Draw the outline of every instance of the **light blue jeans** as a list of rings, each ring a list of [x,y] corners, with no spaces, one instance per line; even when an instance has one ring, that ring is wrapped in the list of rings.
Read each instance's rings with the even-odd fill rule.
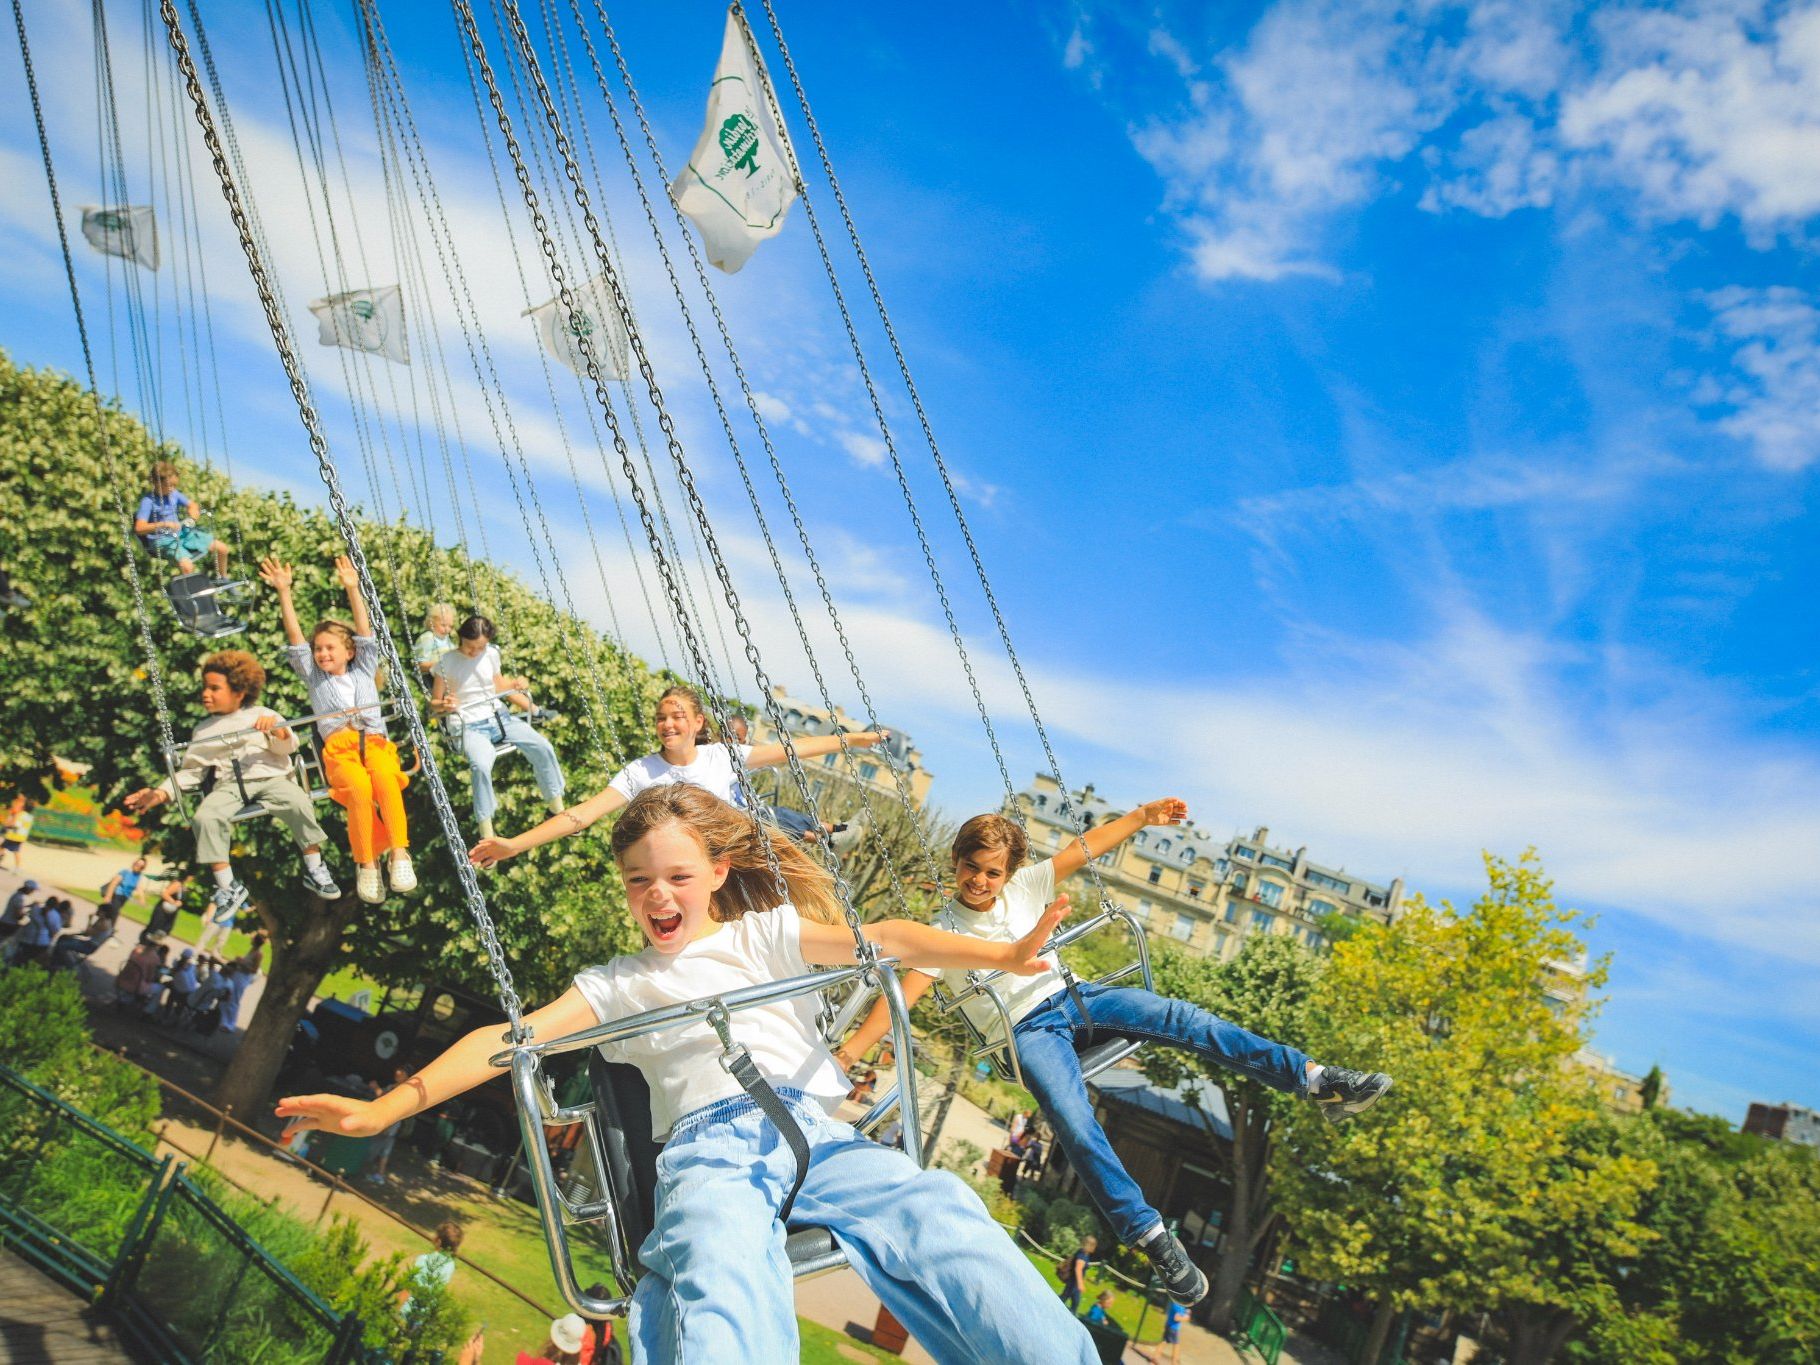
[[[460,740],[469,765],[476,820],[490,823],[497,809],[497,800],[492,779],[492,771],[497,758],[497,745],[502,742],[514,744],[530,764],[538,790],[547,803],[559,800],[563,795],[565,784],[558,757],[550,742],[525,721],[501,708],[489,721],[464,723],[460,731]]]
[[[780,1091],[804,1130],[812,1157],[791,1221],[829,1228],[863,1280],[938,1362],[979,1362],[983,1365],[1092,1365],[1098,1358],[1089,1335],[963,1181],[948,1172],[921,1170],[902,1153],[864,1139],[794,1091]],[[776,1215],[795,1173],[794,1157],[774,1125],[741,1096],[686,1114],[659,1156],[655,1226],[637,1253],[647,1272],[635,1290],[629,1326],[641,1361],[665,1365],[787,1365],[801,1354],[784,1230]]]
[[[1075,1045],[1089,1027],[1073,995],[1064,988],[1018,1021],[1014,1033],[1020,1067],[1027,1085],[1054,1127],[1055,1136],[1074,1170],[1122,1242],[1133,1244],[1163,1220],[1118,1158],[1096,1118]],[[1144,989],[1090,984],[1081,986],[1096,1041],[1115,1036],[1188,1049],[1207,1061],[1291,1095],[1305,1093],[1308,1058],[1300,1051],[1252,1033],[1200,1007]]]

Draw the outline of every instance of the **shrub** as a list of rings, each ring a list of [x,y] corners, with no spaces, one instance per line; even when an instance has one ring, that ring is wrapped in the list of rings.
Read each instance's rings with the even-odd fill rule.
[[[964,1139],[950,1139],[944,1152],[936,1158],[935,1167],[956,1173],[965,1179],[969,1178],[985,1157],[984,1150],[976,1144]]]

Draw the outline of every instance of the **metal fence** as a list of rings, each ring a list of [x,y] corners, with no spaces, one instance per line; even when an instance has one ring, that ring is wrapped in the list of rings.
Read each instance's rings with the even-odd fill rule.
[[[4,1067],[0,1067],[0,1242],[72,1289],[109,1310],[121,1332],[159,1360],[203,1365],[350,1365],[364,1360],[359,1319],[337,1314],[296,1279],[185,1173],[185,1164],[156,1156]]]
[[[1265,1365],[1276,1365],[1287,1339],[1287,1329],[1279,1317],[1260,1299],[1249,1291],[1243,1291],[1235,1311],[1232,1339],[1241,1352],[1255,1350]]]

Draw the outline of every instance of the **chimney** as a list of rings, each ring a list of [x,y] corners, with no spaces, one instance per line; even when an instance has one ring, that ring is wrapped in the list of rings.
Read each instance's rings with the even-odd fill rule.
[[[1261,844],[1268,844],[1269,828],[1264,826],[1260,826],[1256,828],[1253,838],[1254,842]]]

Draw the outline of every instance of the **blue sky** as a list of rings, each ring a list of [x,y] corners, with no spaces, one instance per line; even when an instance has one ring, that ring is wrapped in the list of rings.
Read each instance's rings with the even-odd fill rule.
[[[1321,860],[1460,900],[1475,893],[1479,851],[1539,848],[1565,901],[1600,913],[1593,947],[1616,954],[1598,1045],[1634,1071],[1661,1062],[1680,1101],[1740,1118],[1749,1098],[1820,1103],[1807,1059],[1820,1041],[1820,679],[1813,609],[1820,326],[1813,239],[1820,202],[1820,6],[1279,3],[1243,6],[925,6],[915,14],[796,1],[779,11],[1068,776],[1124,802],[1179,791],[1215,832],[1262,825]],[[990,805],[997,781],[799,207],[741,275],[714,280],[881,711],[921,742],[950,812]],[[447,10],[439,5],[383,5],[456,245],[574,596],[603,625],[608,597],[636,647],[658,650],[574,385],[557,394],[582,470],[573,490]],[[770,672],[800,694],[813,687],[603,110],[592,91],[583,102],[643,330]],[[295,327],[312,338],[303,304],[333,283],[313,240],[261,5],[204,4]],[[216,194],[200,184],[201,234],[236,474],[321,496]],[[0,297],[15,358],[78,368],[24,100],[16,77],[0,85]],[[667,161],[693,144],[724,18],[705,5],[626,5],[613,15]],[[1015,777],[1024,781],[1042,758],[900,390],[886,404]],[[28,4],[67,204],[98,201],[93,77],[86,15]],[[317,15],[349,169],[339,229],[358,219],[373,284],[398,278],[357,48],[341,6]],[[451,366],[490,547],[537,576],[446,291],[432,306]],[[405,415],[430,357],[392,373],[310,345],[305,354],[350,486],[369,500],[348,393]],[[166,105],[146,103],[139,6],[110,5],[128,154],[144,156]],[[165,295],[170,434],[186,440],[173,302]],[[531,303],[548,296],[523,214],[514,212]],[[838,699],[856,701],[824,624],[810,619]],[[81,258],[92,313],[109,285],[104,260]],[[183,249],[171,226],[160,287],[171,290]],[[869,323],[866,349],[882,381],[892,366]],[[811,181],[823,225],[839,233],[833,202]],[[792,587],[813,606],[813,587],[791,553]],[[600,531],[604,587],[579,513]],[[450,527],[446,483],[430,513]]]

